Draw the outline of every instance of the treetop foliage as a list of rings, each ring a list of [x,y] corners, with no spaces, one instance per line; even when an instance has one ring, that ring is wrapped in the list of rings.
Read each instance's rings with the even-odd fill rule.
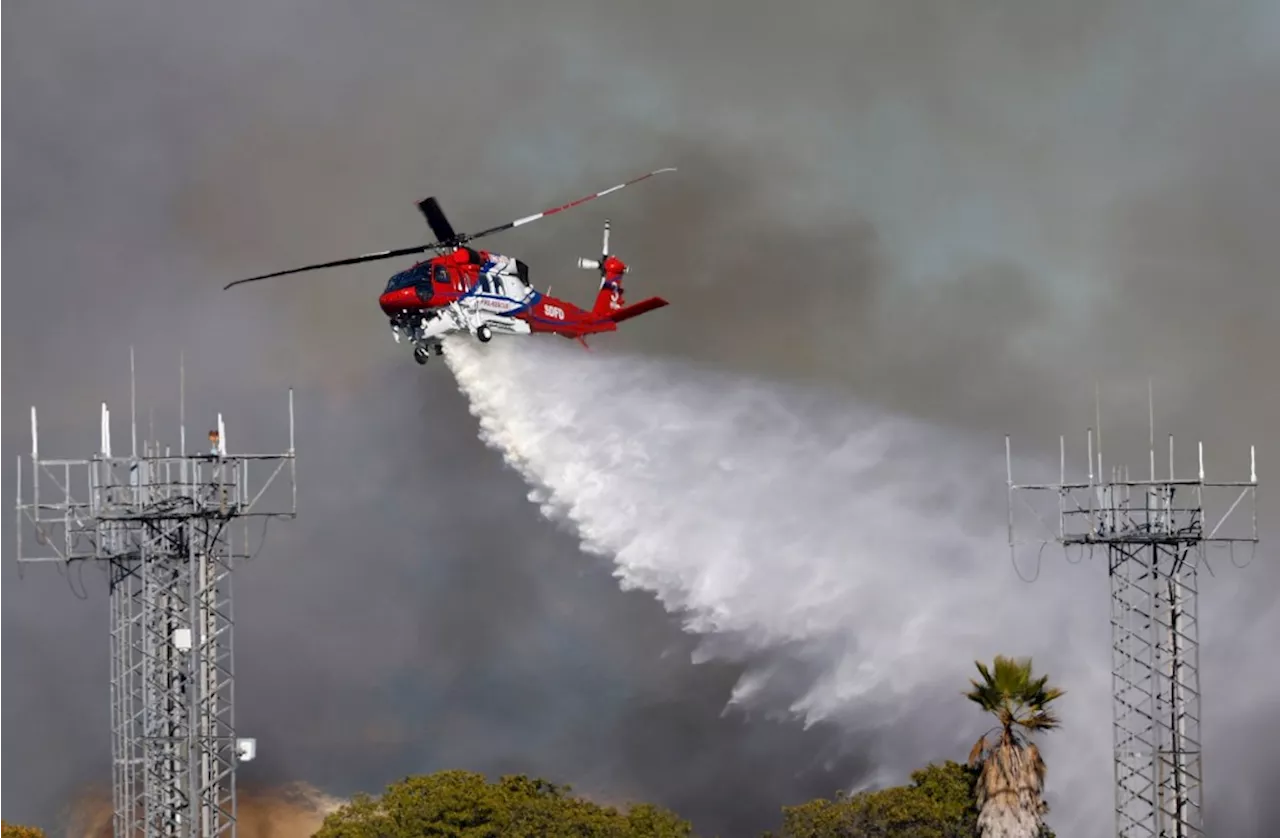
[[[574,797],[570,788],[527,776],[505,776],[492,783],[476,772],[445,771],[430,775],[410,777],[388,787],[380,799],[361,794],[327,818],[315,838],[617,838],[695,838],[691,825],[670,811],[646,803],[622,811]],[[784,808],[782,829],[763,838],[974,838],[978,835],[974,793],[980,770],[949,761],[914,771],[909,785],[850,795],[839,793],[832,799],[818,799]]]
[[[783,809],[783,828],[777,838],[971,838],[976,835],[976,816],[973,794],[979,771],[948,760],[940,765],[933,764],[913,773],[911,784],[852,795],[838,794],[834,800],[820,799]]]
[[[643,803],[623,812],[572,796],[570,788],[523,775],[505,776],[490,784],[482,774],[457,770],[412,777],[391,785],[379,799],[359,794],[349,804],[328,816],[315,838],[692,838],[692,825],[666,810]]]

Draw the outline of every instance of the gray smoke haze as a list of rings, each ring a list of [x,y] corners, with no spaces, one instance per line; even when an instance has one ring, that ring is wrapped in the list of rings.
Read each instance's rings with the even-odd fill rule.
[[[45,451],[88,452],[100,398],[125,416],[128,344],[139,348],[142,404],[156,403],[159,428],[176,393],[176,349],[186,349],[193,415],[218,409],[262,447],[282,444],[283,386],[299,388],[302,519],[272,527],[264,556],[238,583],[239,723],[263,748],[245,783],[309,780],[338,795],[441,766],[537,771],[609,797],[647,797],[677,807],[708,833],[737,834],[770,826],[777,807],[872,776],[857,746],[831,731],[720,715],[742,665],[689,665],[695,643],[644,594],[618,592],[604,569],[539,519],[522,486],[475,438],[475,423],[443,369],[420,371],[388,339],[373,298],[391,263],[221,293],[229,277],[418,242],[426,233],[412,202],[435,193],[460,229],[488,226],[665,164],[682,171],[491,243],[532,263],[535,280],[575,299],[591,295],[572,260],[593,251],[603,215],[613,218],[615,247],[633,266],[632,297],[658,291],[676,304],[610,339],[618,347],[847,392],[870,403],[989,436],[994,461],[1006,430],[1030,449],[1091,422],[1093,382],[1135,421],[1107,441],[1118,460],[1142,437],[1146,377],[1154,379],[1161,427],[1220,452],[1257,440],[1264,481],[1280,418],[1272,361],[1280,355],[1276,233],[1280,212],[1280,17],[1271,3],[807,3],[778,8],[708,3],[381,4],[238,2],[191,8],[119,0],[9,4],[4,40],[4,454],[25,448],[26,405],[41,406]],[[5,818],[46,821],[85,783],[104,779],[108,766],[105,591],[92,571],[82,602],[47,568],[18,582],[5,540]],[[1264,780],[1277,772],[1275,545],[1245,571],[1230,568],[1204,583],[1207,772],[1211,830],[1249,836],[1280,814]],[[1099,568],[1077,567],[1093,580],[1027,594],[1065,600],[1098,587]],[[918,762],[949,756],[949,742],[911,744]],[[959,701],[954,726],[972,729],[972,712]],[[1274,500],[1263,520],[1274,542]]]

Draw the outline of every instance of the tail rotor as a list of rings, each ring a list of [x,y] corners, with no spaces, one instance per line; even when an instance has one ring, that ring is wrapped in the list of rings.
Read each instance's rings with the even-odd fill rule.
[[[577,261],[577,267],[584,270],[598,271],[603,282],[609,280],[618,281],[621,276],[629,271],[629,267],[618,258],[609,253],[610,222],[607,218],[604,223],[601,254],[599,259],[580,257]]]
[[[581,269],[599,271],[603,278],[605,270],[604,266],[609,257],[610,220],[605,219],[603,231],[601,255],[599,259],[583,258],[580,257],[577,261],[577,266]]]
[[[620,310],[625,304],[623,297],[622,276],[629,272],[629,267],[617,257],[609,254],[610,223],[607,218],[604,223],[601,256],[597,259],[580,257],[577,261],[579,269],[597,271],[600,277],[600,285],[593,311],[598,314],[607,314]]]

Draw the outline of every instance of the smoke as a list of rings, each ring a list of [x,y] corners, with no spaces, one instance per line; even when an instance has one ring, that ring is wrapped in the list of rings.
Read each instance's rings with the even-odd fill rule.
[[[758,652],[761,613],[711,642],[684,635],[647,591],[627,592],[528,505],[521,486],[474,437],[475,423],[448,376],[417,369],[388,338],[371,296],[394,263],[220,292],[234,276],[421,241],[426,232],[412,202],[435,193],[459,229],[486,227],[665,164],[682,171],[491,241],[567,297],[590,296],[586,275],[568,273],[575,256],[591,254],[606,213],[636,293],[659,292],[675,303],[609,338],[622,351],[674,363],[661,374],[678,384],[694,362],[703,387],[755,390],[856,406],[858,415],[924,422],[931,452],[969,452],[976,494],[999,490],[999,433],[1032,455],[1091,423],[1093,381],[1100,380],[1107,419],[1107,448],[1119,460],[1143,463],[1145,381],[1154,379],[1160,430],[1205,440],[1211,468],[1241,466],[1243,440],[1257,440],[1264,481],[1280,412],[1269,359],[1276,357],[1277,93],[1277,17],[1273,4],[809,3],[778,9],[716,3],[472,3],[442,10],[413,3],[221,3],[216,11],[140,0],[11,4],[5,45],[4,456],[23,450],[27,403],[40,405],[46,452],[89,450],[102,397],[122,416],[127,346],[140,350],[140,405],[157,404],[156,428],[172,428],[177,349],[186,350],[190,417],[223,411],[239,444],[278,450],[285,384],[298,388],[303,518],[270,531],[265,552],[237,581],[239,727],[262,744],[252,781],[308,780],[337,795],[435,767],[535,770],[609,796],[659,799],[723,834],[771,826],[778,806],[939,756],[971,733],[967,706],[908,727],[890,753],[867,728],[886,717],[873,692],[835,713],[829,661],[847,659],[829,619],[809,641]],[[18,582],[10,564],[4,598],[5,813],[42,822],[82,784],[108,772],[104,590],[91,571],[83,602],[48,568]],[[1254,565],[1206,580],[1204,602],[1207,779],[1215,829],[1244,835],[1268,813],[1256,779],[1274,773],[1274,706],[1275,562],[1265,550]],[[1015,590],[1054,616],[1106,602],[1101,569],[1046,560],[1038,583]],[[945,515],[938,533],[1005,569],[986,522],[1000,520],[1000,504],[977,498],[969,516]],[[811,729],[720,711],[735,689],[764,682],[753,705],[785,709],[799,695],[834,721]],[[1090,677],[1066,663],[1073,729],[1106,738],[1106,704],[1088,700]],[[1017,647],[1021,632],[993,636],[918,691],[953,694],[967,659]],[[790,411],[813,445],[855,431],[814,407]],[[1079,660],[1098,665],[1100,621],[1082,617]],[[1049,779],[1061,811],[1074,791]]]
[[[345,803],[305,784],[299,783],[279,788],[240,791],[237,798],[237,833],[248,838],[308,838],[322,826],[324,818]],[[65,832],[66,838],[109,838],[114,834],[112,802],[108,793],[90,792],[83,794],[71,804]]]

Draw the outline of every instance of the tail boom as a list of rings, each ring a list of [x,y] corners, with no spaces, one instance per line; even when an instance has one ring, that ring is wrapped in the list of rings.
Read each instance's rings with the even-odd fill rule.
[[[614,323],[619,323],[663,307],[669,304],[664,298],[655,296],[634,304],[613,311],[605,316]]]

